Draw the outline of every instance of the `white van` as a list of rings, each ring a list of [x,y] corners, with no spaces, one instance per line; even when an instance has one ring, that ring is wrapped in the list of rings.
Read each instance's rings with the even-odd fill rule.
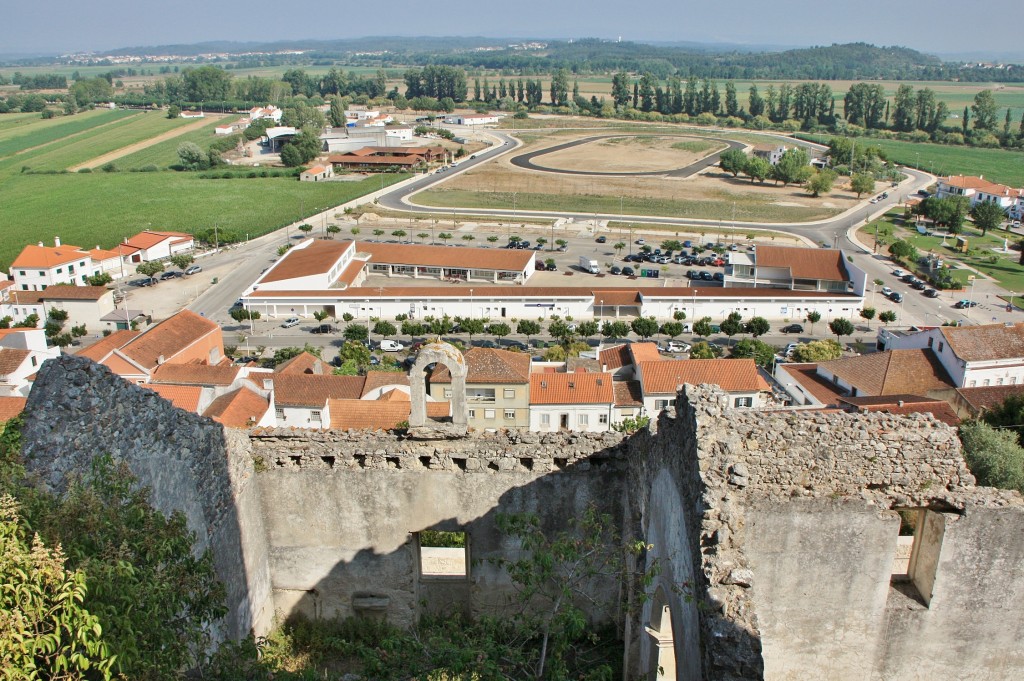
[[[401,342],[393,340],[385,339],[380,342],[380,350],[387,352],[397,352],[405,349],[405,346]]]

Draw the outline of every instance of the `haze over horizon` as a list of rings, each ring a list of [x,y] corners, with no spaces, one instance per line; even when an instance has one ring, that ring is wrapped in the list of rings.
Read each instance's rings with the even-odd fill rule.
[[[522,0],[514,5],[491,2],[466,10],[401,0],[382,5],[345,5],[313,0],[294,13],[269,0],[253,0],[227,14],[218,14],[209,3],[198,0],[179,0],[174,4],[146,6],[130,0],[52,0],[44,13],[36,6],[18,3],[6,8],[8,30],[1,50],[8,54],[58,54],[88,51],[103,52],[125,47],[196,43],[210,41],[269,42],[284,40],[325,40],[375,36],[465,36],[558,39],[593,37],[648,42],[679,42],[806,46],[856,42],[910,47],[929,54],[986,53],[1020,53],[1019,28],[1024,18],[1024,4],[1019,0],[989,0],[984,7],[985,22],[974,22],[966,15],[974,8],[957,0],[910,0],[901,4],[871,0],[841,6],[822,2],[810,14],[801,0],[733,0],[727,10],[668,0],[651,0],[638,11],[628,11],[608,0],[568,0],[558,3],[535,0]]]

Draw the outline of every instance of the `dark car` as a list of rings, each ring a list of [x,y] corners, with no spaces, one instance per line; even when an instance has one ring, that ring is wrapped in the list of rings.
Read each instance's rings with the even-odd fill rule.
[[[710,272],[706,271],[702,271],[701,270],[700,275],[701,280],[709,281],[713,280],[713,276]]]
[[[607,240],[605,236],[600,236],[596,238],[596,243],[606,243],[606,239]]]
[[[700,278],[699,272],[698,272],[694,270],[687,270],[686,275],[687,278],[691,280],[698,279]]]
[[[526,351],[530,348],[526,344],[520,341],[512,340],[508,340],[501,343],[503,347],[510,349],[514,348],[521,351]]]
[[[804,333],[804,328],[799,324],[791,324],[781,328],[780,331],[783,333]]]
[[[179,271],[167,271],[160,276],[160,280],[163,281],[176,278],[182,276],[182,273]]]
[[[546,264],[546,270],[549,271],[557,271],[557,264],[553,262]]]
[[[965,309],[977,306],[976,302],[965,299],[963,299],[954,304],[953,307],[959,309]]]
[[[915,274],[911,274],[907,273],[909,274],[904,274],[901,278],[902,281],[908,284],[913,282],[916,278]]]
[[[924,296],[931,298],[935,298],[939,297],[939,291],[933,288],[928,289],[924,291]]]
[[[311,329],[311,333],[316,334],[329,334],[334,333],[335,329],[333,325],[329,324],[321,324]]]
[[[890,296],[890,298],[893,302],[900,303],[903,301],[904,297],[902,293],[894,291]]]
[[[621,273],[625,276],[632,276],[636,275],[632,267],[626,266],[627,267],[623,267]]]
[[[621,268],[617,266],[612,266],[609,271],[610,274],[615,275],[620,275],[622,272]]]
[[[471,342],[471,346],[476,347],[491,349],[495,349],[498,347],[496,342],[491,340],[485,339],[475,339]]]
[[[926,283],[921,280],[916,280],[910,284],[913,289],[922,291],[928,288]]]
[[[538,260],[535,264],[535,269],[538,271],[545,271],[546,267],[543,262],[539,261]]]
[[[132,285],[139,287],[147,287],[155,285],[159,281],[155,278],[151,277],[147,277],[142,279],[136,280],[132,282]]]
[[[713,280],[715,281],[724,282],[724,273],[720,272],[717,272],[713,274]]]

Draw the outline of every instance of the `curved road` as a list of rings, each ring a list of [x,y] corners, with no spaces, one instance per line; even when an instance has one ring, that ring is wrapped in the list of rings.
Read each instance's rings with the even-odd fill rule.
[[[532,159],[599,140],[626,137],[640,137],[652,135],[628,135],[627,134],[594,136],[568,142],[516,156],[509,160],[511,164],[527,170],[573,175],[620,177],[643,176],[654,176],[689,177],[717,163],[723,150],[708,155],[682,168],[657,171],[611,172],[559,169],[535,164]],[[705,138],[700,139],[711,139],[726,144],[729,149],[744,149],[746,145],[736,141],[718,138]],[[656,135],[660,137],[680,137],[693,138],[693,136],[681,135]]]

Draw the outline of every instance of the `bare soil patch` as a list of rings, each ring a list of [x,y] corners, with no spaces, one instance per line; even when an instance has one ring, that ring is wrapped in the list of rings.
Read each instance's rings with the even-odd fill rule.
[[[563,170],[584,170],[602,172],[640,172],[669,171],[686,166],[714,152],[725,148],[724,144],[697,138],[684,140],[677,137],[645,136],[632,137],[625,136],[600,140],[558,151],[536,158],[534,162],[545,167]]]

